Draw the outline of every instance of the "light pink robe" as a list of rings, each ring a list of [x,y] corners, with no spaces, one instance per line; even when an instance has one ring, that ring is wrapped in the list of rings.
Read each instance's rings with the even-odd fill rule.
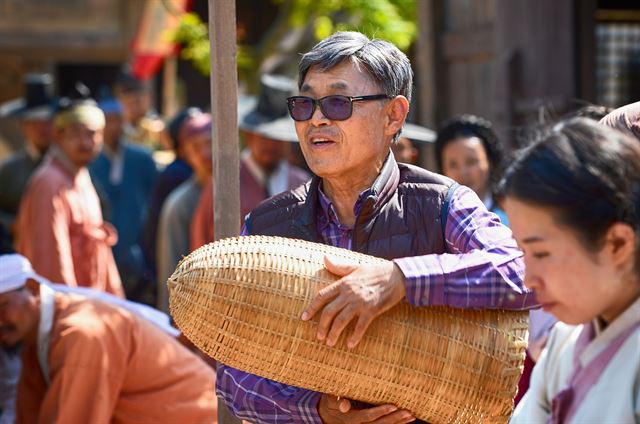
[[[16,225],[16,250],[30,260],[36,272],[53,282],[75,286],[84,286],[104,291],[120,297],[124,297],[121,281],[113,256],[111,248],[117,240],[117,234],[114,228],[103,220],[98,197],[86,167],[76,171],[64,159],[58,151],[48,156],[32,177],[22,200]]]

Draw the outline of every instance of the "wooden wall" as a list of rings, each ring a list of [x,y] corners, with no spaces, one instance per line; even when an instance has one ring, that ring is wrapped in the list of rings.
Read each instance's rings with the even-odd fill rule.
[[[520,125],[537,120],[545,108],[559,113],[576,99],[579,89],[576,46],[576,14],[574,1],[568,0],[431,0],[431,9],[418,8],[421,32],[434,31],[434,58],[431,65],[436,70],[430,84],[419,84],[419,90],[431,90],[435,95],[418,97],[431,103],[425,109],[434,111],[431,117],[420,115],[425,124],[431,120],[437,125],[444,119],[463,113],[478,114],[492,121],[506,144],[515,145]],[[417,79],[421,77],[422,69],[416,69]]]

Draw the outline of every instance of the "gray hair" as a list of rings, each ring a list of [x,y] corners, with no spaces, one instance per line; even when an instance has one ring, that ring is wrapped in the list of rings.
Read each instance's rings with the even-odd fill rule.
[[[358,32],[337,32],[315,45],[312,50],[302,56],[299,66],[299,74],[298,87],[301,88],[307,73],[312,66],[316,66],[322,71],[327,71],[348,59],[358,66],[363,66],[382,91],[391,98],[403,94],[410,102],[413,80],[413,74],[409,60],[406,55],[390,42],[377,39],[372,40]]]

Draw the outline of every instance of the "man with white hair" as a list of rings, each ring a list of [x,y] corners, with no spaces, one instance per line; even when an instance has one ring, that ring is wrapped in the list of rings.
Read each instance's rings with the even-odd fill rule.
[[[12,347],[21,343],[22,369],[17,391],[16,418],[18,423],[53,422],[79,423],[138,422],[171,423],[180,422],[214,422],[216,417],[215,372],[177,341],[165,315],[144,306],[132,303],[91,289],[54,285],[34,272],[27,258],[17,254],[7,254],[0,257],[0,347]]]

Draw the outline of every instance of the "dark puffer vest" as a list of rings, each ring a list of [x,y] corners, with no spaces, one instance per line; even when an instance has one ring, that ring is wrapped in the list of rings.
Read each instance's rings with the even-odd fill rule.
[[[352,236],[352,250],[387,259],[446,252],[442,218],[446,219],[449,198],[457,186],[451,179],[411,165],[397,163],[390,153],[378,177],[373,184],[357,216]],[[318,189],[320,178],[314,177],[311,181],[295,189],[266,200],[254,209],[246,223],[249,234],[279,236],[302,239],[315,242],[322,242],[317,230],[317,212],[320,207]]]

